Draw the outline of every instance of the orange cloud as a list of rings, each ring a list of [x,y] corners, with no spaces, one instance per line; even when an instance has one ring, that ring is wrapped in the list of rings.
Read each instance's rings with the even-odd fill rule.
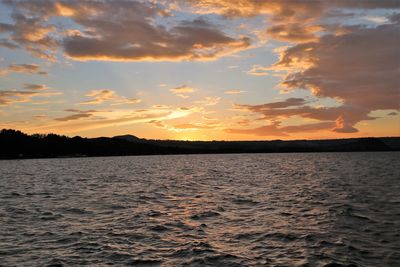
[[[4,75],[13,72],[21,73],[34,74],[46,75],[48,73],[46,72],[41,70],[40,66],[36,64],[17,64],[13,63],[8,66],[8,67],[1,69],[0,70],[0,75]]]
[[[0,90],[0,105],[11,105],[15,103],[24,103],[31,102],[32,98],[35,97],[49,97],[61,94],[60,92],[53,92],[45,91],[48,89],[46,85],[29,84],[25,84],[24,88],[27,90]]]
[[[77,120],[77,119],[90,117],[93,115],[89,113],[82,113],[80,114],[75,114],[59,118],[54,119],[58,121],[64,121]]]
[[[175,94],[192,93],[196,91],[194,88],[184,85],[174,88],[170,89],[171,92]]]
[[[314,1],[273,0],[264,1],[254,0],[238,0],[234,1],[228,0],[176,0],[180,9],[202,14],[219,14],[229,18],[253,17],[259,15],[267,15],[270,24],[267,28],[267,33],[269,37],[277,40],[289,42],[305,42],[318,39],[318,33],[331,30],[333,25],[324,25],[320,22],[321,18],[332,17],[342,17],[344,12],[339,9],[355,9],[400,8],[399,1],[388,0],[378,1],[349,1],[345,0],[331,1],[318,0]],[[350,16],[354,15],[350,12]]]
[[[290,98],[284,101],[275,102],[259,105],[236,105],[236,108],[252,112],[263,115],[263,120],[268,120],[272,121],[277,120],[281,120],[296,116],[299,117],[316,120],[324,122],[330,122],[332,126],[330,129],[336,132],[350,133],[358,131],[354,126],[357,123],[363,120],[371,120],[376,118],[369,116],[370,110],[365,108],[349,105],[345,105],[334,107],[313,107],[305,105],[307,103],[304,99],[298,98]],[[300,126],[293,129],[302,129]]]
[[[226,94],[241,94],[246,92],[248,91],[233,89],[235,90],[227,90],[223,92]]]
[[[190,97],[186,94],[188,94],[192,93],[196,91],[197,90],[193,88],[185,85],[183,85],[178,87],[172,88],[170,89],[170,93],[171,92],[177,96],[185,99]]]
[[[195,103],[208,106],[212,106],[218,104],[221,99],[221,97],[205,97],[203,100],[195,101]]]
[[[1,42],[0,45],[10,49],[15,49],[21,47],[23,48],[33,56],[53,61],[55,60],[54,53],[57,49],[58,45],[57,40],[50,35],[56,31],[56,26],[49,24],[47,24],[45,20],[37,16],[33,16],[24,12],[15,12],[12,16],[13,24],[4,23],[0,23],[0,32],[7,33],[8,37]],[[19,3],[9,2],[5,2],[6,4],[13,5]],[[38,1],[37,4],[41,4]]]
[[[228,133],[243,134],[261,136],[268,136],[272,137],[287,136],[292,133],[297,133],[312,132],[332,129],[336,124],[332,122],[324,122],[307,124],[291,126],[280,126],[280,122],[274,122],[272,124],[255,128],[245,129],[228,129],[224,130]]]
[[[316,33],[322,31],[324,28],[320,26],[310,25],[303,25],[296,23],[290,24],[280,24],[274,25],[268,28],[267,32],[271,38],[282,41],[291,42],[296,42],[296,43],[312,41],[317,39]]]
[[[163,121],[185,117],[190,114],[190,111],[172,110],[174,109],[164,110],[153,110],[149,109],[143,110],[115,110],[111,111],[93,110],[86,110],[68,109],[67,112],[74,112],[75,114],[70,115],[54,119],[53,122],[49,121],[45,124],[28,127],[24,126],[25,130],[29,132],[35,131],[44,132],[42,131],[61,132],[65,132],[69,133],[73,132],[90,130],[111,127],[141,123],[150,123],[153,121]]]
[[[269,75],[269,71],[272,69],[269,67],[264,67],[260,65],[256,64],[258,65],[253,65],[251,69],[248,71],[247,72],[248,74],[256,76],[264,76]]]
[[[62,2],[54,1],[29,1],[5,2],[15,10],[13,16],[14,24],[0,23],[0,32],[10,33],[8,39],[4,40],[3,46],[10,48],[22,47],[35,56],[54,60],[54,53],[61,46],[68,57],[79,61],[94,60],[121,61],[169,61],[192,60],[212,60],[250,47],[250,40],[247,36],[234,37],[229,36],[214,25],[203,19],[195,19],[191,21],[175,21],[174,25],[168,28],[161,23],[156,23],[157,18],[165,19],[170,14],[161,3],[114,0],[96,1],[81,1],[67,0]],[[61,33],[57,32],[57,26],[49,23],[49,17],[68,17],[78,25],[80,29],[63,29]]]
[[[39,92],[29,91],[18,91],[14,90],[8,91],[6,90],[2,91],[4,90],[0,91],[0,105],[9,105],[14,103],[18,103],[29,102],[33,96],[35,96],[39,95]]]
[[[80,104],[89,105],[95,105],[100,104],[106,101],[113,101],[112,105],[132,104],[136,104],[141,102],[141,100],[136,98],[132,98],[132,99],[117,95],[114,90],[105,89],[102,89],[98,90],[93,90],[88,93],[89,94],[84,95],[93,99],[89,100],[80,103]]]
[[[283,51],[280,60],[273,67],[278,68],[288,68],[289,72],[281,83],[282,87],[288,90],[308,89],[316,96],[321,98],[326,97],[338,99],[343,103],[344,107],[352,107],[352,112],[360,114],[348,114],[337,118],[337,125],[348,132],[355,130],[351,127],[358,121],[351,118],[357,117],[364,118],[370,111],[381,109],[400,109],[400,87],[400,62],[397,58],[400,58],[400,39],[396,37],[400,35],[400,22],[378,26],[374,28],[353,27],[351,32],[340,35],[331,35],[323,36],[319,41],[300,44]],[[301,70],[297,69],[298,65],[306,65]]]

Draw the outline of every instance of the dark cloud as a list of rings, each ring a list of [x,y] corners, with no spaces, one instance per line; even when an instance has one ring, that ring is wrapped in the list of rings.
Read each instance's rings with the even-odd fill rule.
[[[1,69],[0,70],[0,75],[4,75],[9,73],[12,72],[22,73],[33,74],[45,75],[48,73],[44,71],[43,71],[39,65],[35,64],[17,64],[13,63],[8,66],[8,67]]]
[[[157,18],[166,18],[169,14],[164,6],[151,2],[127,1],[123,0],[87,1],[66,0],[62,1],[52,1],[38,0],[36,1],[4,1],[14,9],[13,18],[14,24],[0,23],[0,31],[9,33],[9,38],[5,41],[4,46],[18,46],[23,47],[35,56],[52,59],[53,55],[47,51],[54,51],[60,44],[64,49],[65,53],[68,57],[78,60],[144,61],[150,60],[207,60],[235,52],[249,47],[250,41],[248,37],[232,38],[207,21],[200,19],[190,21],[176,22],[168,28],[162,23],[157,23]],[[55,25],[49,23],[49,17],[67,17],[74,21],[79,27],[64,31],[64,36],[61,36]],[[56,32],[59,38],[53,37]]]
[[[182,24],[174,27],[168,30],[161,26],[152,25],[144,21],[136,21],[120,18],[121,21],[110,22],[100,21],[94,19],[89,21],[80,21],[83,25],[92,27],[92,35],[76,35],[65,38],[63,42],[66,54],[72,58],[80,60],[113,60],[120,61],[157,60],[201,60],[212,59],[221,55],[245,48],[249,46],[249,38],[236,39],[231,38],[215,27],[209,26],[200,21],[194,21],[189,24]]]
[[[89,113],[77,113],[79,114],[75,114],[59,118],[57,118],[54,120],[61,121],[68,121],[75,120],[83,118],[91,117],[93,115]]]
[[[297,45],[286,50],[282,53],[280,61],[273,67],[277,69],[288,69],[289,73],[281,84],[289,90],[294,90],[299,88],[308,89],[317,97],[326,97],[338,99],[347,107],[352,107],[351,112],[341,118],[347,130],[359,121],[350,118],[365,118],[365,114],[377,109],[400,109],[400,87],[400,51],[397,47],[400,47],[400,24],[386,24],[372,28],[359,27],[348,33],[341,35],[329,35],[322,37],[319,41],[301,44]]]
[[[31,84],[25,84],[24,86],[25,90],[0,90],[0,105],[6,105],[4,106],[11,105],[17,103],[23,103],[32,102],[32,98],[35,97],[49,97],[61,94],[61,93],[54,91],[53,92],[46,90],[49,88],[45,85]]]
[[[39,92],[29,91],[21,91],[5,90],[1,90],[0,93],[0,105],[9,105],[14,103],[18,103],[29,102],[33,96],[35,96],[39,94]]]
[[[272,24],[267,30],[271,37],[280,40],[298,43],[286,49],[280,50],[280,60],[272,66],[266,67],[259,66],[250,73],[259,75],[264,74],[268,71],[287,71],[281,85],[286,92],[301,89],[310,90],[315,97],[322,99],[327,98],[336,99],[340,105],[336,107],[323,107],[319,108],[308,106],[303,103],[295,107],[285,108],[279,108],[280,102],[260,105],[237,105],[237,108],[246,109],[252,112],[263,115],[266,120],[280,120],[296,116],[308,119],[318,120],[330,130],[340,133],[357,133],[356,124],[361,121],[375,119],[367,115],[376,110],[400,109],[400,49],[400,22],[396,13],[389,16],[389,22],[374,27],[357,25],[350,26],[340,25],[319,25],[318,19],[322,17],[336,8],[359,8],[363,9],[384,8],[400,8],[400,1],[328,1],[312,1],[318,3],[310,10],[310,17],[302,22],[301,17],[311,3],[306,1],[298,1],[299,9],[295,11],[296,4],[279,7],[272,11],[268,9],[264,11],[272,15],[271,20]],[[246,132],[255,134],[269,130],[273,132],[278,129],[282,131],[289,129],[273,125],[269,125],[264,128],[246,129]],[[318,29],[308,31],[309,27],[319,27],[325,33],[318,36],[314,34]],[[305,130],[301,127],[294,127],[293,130]],[[281,19],[287,17],[287,22],[283,24]],[[279,1],[282,5],[288,1]],[[243,1],[249,3],[254,1]]]
[[[268,35],[274,39],[282,41],[293,42],[305,42],[317,39],[315,32],[322,30],[322,27],[306,25],[302,25],[297,23],[290,23],[288,24],[279,24],[271,26],[267,30]]]
[[[381,8],[384,9],[400,9],[400,1],[396,0],[334,0],[330,1],[322,0],[305,1],[289,0],[270,0],[266,1],[252,0],[239,0],[235,1],[227,0],[217,0],[213,1],[205,0],[175,0],[184,8],[188,8],[194,12],[203,13],[217,13],[229,18],[248,17],[259,15],[269,15],[270,24],[267,28],[267,33],[271,38],[283,41],[296,43],[310,41],[318,38],[319,33],[331,30],[332,26],[322,24],[321,19],[329,17],[336,17],[340,18],[344,16],[350,17],[356,14],[345,10],[361,9],[368,10]],[[187,5],[188,1],[191,5]]]
[[[303,131],[306,129],[322,130],[322,126],[325,126],[325,130],[331,130],[336,132],[347,133],[358,132],[353,126],[358,122],[364,120],[372,120],[376,118],[368,116],[370,110],[368,109],[348,105],[344,105],[336,107],[313,107],[305,105],[306,101],[299,99],[295,101],[289,99],[285,101],[269,103],[261,105],[236,105],[236,109],[243,109],[255,113],[263,115],[263,120],[268,120],[272,121],[281,120],[296,116],[307,119],[311,119],[321,121],[320,128],[304,127],[298,127],[284,128],[280,127],[281,130],[285,129],[287,133],[294,131],[296,130]],[[255,132],[259,132],[261,130],[257,128]],[[267,127],[264,130],[271,128]],[[288,104],[292,102],[294,104]]]
[[[47,90],[49,88],[46,85],[42,84],[24,84],[24,89],[31,90],[35,90],[39,91],[43,90]]]
[[[87,110],[71,109],[65,109],[64,111],[68,112],[81,113],[79,114],[91,113],[100,112],[97,110]]]
[[[8,40],[3,38],[4,39],[0,39],[0,47],[4,47],[10,49],[15,49],[20,48],[17,44],[13,43]]]
[[[295,106],[300,106],[305,104],[306,100],[302,98],[289,98],[283,101],[268,103],[260,105],[237,105],[238,108],[247,108],[254,111],[260,111],[274,109],[281,108],[285,108]]]
[[[58,45],[56,39],[50,35],[57,29],[54,25],[49,24],[41,17],[37,15],[35,16],[28,16],[28,14],[22,13],[26,10],[17,10],[18,2],[16,1],[6,1],[4,2],[14,7],[14,13],[12,14],[13,24],[4,23],[0,23],[0,32],[4,33],[8,33],[8,38],[1,41],[0,45],[8,48],[15,49],[19,47],[25,48],[28,52],[34,56],[50,60],[54,60],[55,59],[52,53],[56,51]]]

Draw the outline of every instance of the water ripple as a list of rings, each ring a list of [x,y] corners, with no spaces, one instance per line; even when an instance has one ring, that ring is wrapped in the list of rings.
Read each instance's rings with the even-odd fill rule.
[[[400,266],[400,154],[396,152],[384,153],[351,153],[218,155],[153,156],[63,159],[9,160],[0,162],[0,266],[74,266],[79,265],[102,266],[321,266]]]

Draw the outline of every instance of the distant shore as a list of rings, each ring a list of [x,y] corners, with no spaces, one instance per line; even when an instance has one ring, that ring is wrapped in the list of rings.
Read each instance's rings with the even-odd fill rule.
[[[56,158],[111,156],[156,155],[195,154],[263,153],[284,153],[307,152],[345,152],[368,151],[400,151],[400,137],[373,137],[342,139],[314,140],[302,140],[284,141],[280,140],[268,141],[188,141],[166,140],[154,140],[142,139],[131,135],[127,135],[111,137],[88,138],[76,137],[69,137],[52,134],[40,135],[28,135],[20,131],[8,129],[4,129],[0,131],[0,159]]]

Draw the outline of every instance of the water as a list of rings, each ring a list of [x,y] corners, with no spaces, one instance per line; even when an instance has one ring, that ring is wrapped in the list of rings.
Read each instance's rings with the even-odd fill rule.
[[[357,153],[197,155],[18,160],[0,161],[0,266],[73,266],[78,265],[101,266],[353,266],[400,266],[400,152],[382,153]]]

